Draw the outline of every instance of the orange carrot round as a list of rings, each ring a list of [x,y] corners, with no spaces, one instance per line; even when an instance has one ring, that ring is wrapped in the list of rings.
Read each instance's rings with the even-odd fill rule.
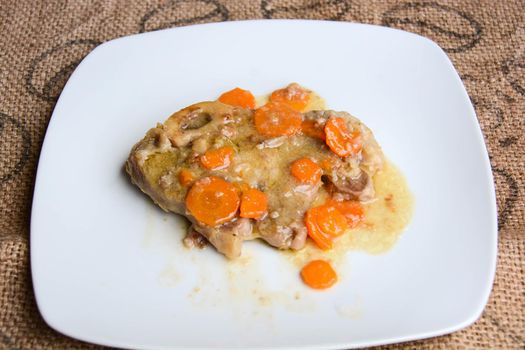
[[[305,224],[308,230],[308,234],[321,249],[326,250],[332,248],[334,239],[344,233],[348,226],[346,217],[334,207],[329,205],[321,205],[321,206],[310,208],[305,215]]]
[[[240,199],[238,191],[236,187],[230,183],[220,178],[211,176],[200,179],[195,182],[189,191],[186,198],[186,206],[188,210],[195,218],[200,223],[213,227],[229,221],[235,217],[240,204]]]
[[[293,162],[291,168],[291,174],[299,181],[304,183],[317,184],[320,180],[322,173],[321,168],[309,158],[302,158]]]
[[[301,130],[302,117],[300,113],[283,104],[271,102],[256,110],[254,114],[254,121],[257,131],[264,136],[273,137],[287,135],[293,135]]]
[[[341,157],[346,157],[350,155],[356,154],[361,150],[362,146],[360,138],[360,134],[358,131],[350,132],[347,127],[345,120],[343,118],[335,117],[331,117],[327,122],[324,129],[326,137],[326,143],[334,153]]]
[[[209,170],[217,170],[227,168],[231,163],[234,152],[233,148],[229,146],[225,146],[217,149],[212,149],[205,152],[200,158],[202,166]]]
[[[241,89],[237,87],[234,89],[224,93],[220,96],[218,100],[223,103],[234,106],[238,106],[244,108],[254,109],[256,104],[255,98],[251,92],[246,90]]]
[[[305,120],[302,122],[301,129],[303,134],[310,137],[319,139],[325,141],[326,137],[323,127],[317,124],[317,122],[313,120]]]
[[[303,88],[297,84],[291,84],[285,88],[276,90],[271,94],[269,100],[272,102],[283,103],[287,105],[293,109],[297,111],[303,111],[307,105],[310,99],[310,91]]]
[[[312,288],[317,289],[325,289],[330,287],[334,285],[337,281],[337,274],[328,262],[323,260],[313,260],[303,267],[301,271],[301,277],[305,284]]]
[[[267,198],[266,194],[256,189],[250,188],[242,194],[241,200],[240,211],[240,217],[247,218],[259,219],[263,217],[267,212]]]
[[[363,221],[365,216],[364,214],[364,210],[360,202],[356,201],[340,201],[330,200],[326,205],[332,206],[338,210],[338,211],[344,215],[347,220],[348,228],[352,228],[356,227],[359,223]]]
[[[181,185],[185,187],[189,186],[194,180],[194,176],[192,172],[190,170],[186,169],[182,169],[179,173],[178,178]]]
[[[317,212],[318,216],[317,221],[317,226],[326,234],[332,237],[337,237],[343,234],[347,228],[346,217],[334,207],[325,205],[319,207]]]

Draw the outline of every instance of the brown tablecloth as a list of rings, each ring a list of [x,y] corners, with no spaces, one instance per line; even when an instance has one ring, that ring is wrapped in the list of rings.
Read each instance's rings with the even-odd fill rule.
[[[286,0],[234,1],[222,0],[123,1],[31,1],[2,0],[0,4],[0,310],[0,349],[83,349],[95,347],[63,336],[50,329],[43,321],[35,305],[29,269],[29,222],[34,180],[41,143],[56,100],[67,79],[80,60],[96,46],[104,41],[130,34],[198,23],[260,18],[305,18],[360,22],[390,26],[422,34],[436,41],[448,54],[460,73],[475,106],[489,150],[497,189],[499,220],[499,254],[496,279],[490,300],[481,318],[472,326],[450,335],[427,340],[390,346],[394,348],[442,349],[459,348],[524,349],[525,345],[525,110],[525,1],[446,1]]]

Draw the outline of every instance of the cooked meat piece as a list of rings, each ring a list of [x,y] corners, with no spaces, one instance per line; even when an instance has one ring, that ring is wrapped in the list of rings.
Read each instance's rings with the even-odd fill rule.
[[[281,166],[275,177],[275,183],[271,186],[271,190],[267,191],[270,213],[267,218],[256,223],[256,228],[261,238],[271,245],[281,249],[287,249],[292,247],[293,242],[296,250],[304,247],[304,239],[296,239],[305,231],[300,231],[304,228],[303,219],[304,213],[311,207],[313,202],[318,194],[321,183],[315,185],[305,184],[298,184],[289,174],[289,166],[277,163],[281,158],[277,155],[269,160],[276,162],[275,166]]]
[[[215,227],[208,227],[201,225],[193,225],[193,229],[198,232],[203,236],[220,252],[229,258],[235,258],[241,256],[242,241],[253,239],[253,231],[250,219],[243,218],[239,218],[226,224]]]
[[[188,230],[186,236],[183,240],[184,245],[188,248],[197,248],[201,249],[205,248],[208,243],[208,242],[204,236],[195,229],[193,225],[188,228]]]
[[[325,183],[303,183],[290,175],[291,164],[299,158],[308,158],[318,164],[328,160],[333,168],[323,170],[323,180],[331,183],[341,195],[365,201],[374,196],[372,177],[382,166],[383,158],[381,150],[368,128],[357,119],[344,112],[324,111],[314,111],[303,114],[304,119],[315,120],[321,131],[328,119],[334,116],[344,119],[349,130],[359,132],[362,149],[356,154],[343,158],[334,154],[322,139],[299,134],[269,138],[261,136],[254,126],[252,110],[227,105],[220,102],[201,102],[185,108],[169,117],[167,121],[149,130],[144,138],[133,147],[126,164],[126,169],[134,183],[164,210],[183,215],[192,223],[184,243],[188,246],[203,246],[203,237],[228,258],[239,257],[243,240],[259,238],[280,249],[301,249],[305,243],[307,232],[304,222],[304,214],[314,203],[319,196],[326,195]],[[258,219],[236,217],[213,227],[198,221],[186,206],[186,198],[193,181],[209,176],[224,180],[238,187],[241,194],[243,186],[257,189],[265,194],[267,199],[267,213]],[[211,167],[202,161],[204,153],[216,161],[221,153],[214,153],[212,157],[207,153],[225,148],[231,148],[233,156],[221,167]],[[183,181],[181,177],[181,170],[185,171]]]
[[[165,123],[163,128],[174,146],[179,147],[184,147],[189,143],[199,138],[217,134],[223,129],[225,125],[233,123],[238,124],[242,119],[251,114],[251,111],[233,107],[217,102],[202,102],[185,108],[171,116]]]
[[[347,195],[344,199],[356,199],[365,202],[374,198],[375,193],[373,185],[372,176],[383,167],[383,156],[382,151],[369,128],[356,118],[345,112],[339,112],[326,110],[324,111],[312,111],[305,114],[305,119],[315,120],[318,123],[324,124],[331,117],[339,117],[345,119],[350,131],[358,131],[363,145],[360,153],[355,157],[348,157],[335,165],[331,172],[326,173],[326,178],[333,183],[340,192]]]

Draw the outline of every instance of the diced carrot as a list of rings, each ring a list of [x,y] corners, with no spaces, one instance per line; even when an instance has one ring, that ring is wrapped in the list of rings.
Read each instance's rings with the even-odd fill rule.
[[[330,287],[337,282],[337,274],[328,262],[323,260],[313,260],[303,267],[301,271],[301,277],[305,284],[312,288],[317,289],[325,289]]]
[[[307,105],[310,99],[311,92],[301,87],[300,85],[294,83],[289,85],[285,88],[276,90],[271,94],[269,100],[272,102],[284,103],[293,109],[297,111],[303,111]]]
[[[251,92],[246,90],[241,89],[237,87],[234,89],[224,93],[220,96],[218,100],[223,103],[234,106],[238,106],[244,108],[254,109],[256,104],[255,98]]]
[[[361,150],[362,146],[360,138],[360,134],[358,131],[350,132],[347,127],[345,120],[343,118],[335,117],[331,117],[327,122],[324,129],[326,137],[326,143],[334,153],[341,157],[346,157],[350,155],[356,154]]]
[[[356,201],[341,201],[329,200],[327,205],[335,207],[338,211],[344,215],[347,220],[348,228],[352,228],[356,227],[359,223],[363,221],[365,216],[364,214],[364,210],[360,202]]]
[[[267,198],[266,194],[254,188],[250,188],[242,194],[241,200],[240,211],[240,217],[247,218],[259,219],[263,217],[267,212],[268,205],[267,204]]]
[[[254,121],[257,131],[264,136],[273,137],[287,135],[292,135],[300,131],[302,120],[302,115],[284,104],[270,102],[255,111],[254,116]]]
[[[220,178],[211,176],[200,179],[196,181],[188,192],[185,203],[188,210],[198,222],[213,227],[229,221],[236,216],[240,203],[240,198],[238,189],[232,184]]]
[[[317,124],[317,122],[313,120],[305,120],[302,122],[301,129],[303,134],[310,137],[319,139],[325,141],[326,137],[323,127]]]
[[[293,162],[291,166],[291,173],[295,178],[301,182],[305,183],[309,183],[314,185],[319,182],[322,174],[321,168],[314,162],[308,158],[302,158]]]
[[[202,166],[209,170],[217,170],[227,168],[231,163],[234,152],[233,148],[229,146],[225,146],[217,149],[212,149],[205,152],[200,158]]]
[[[310,208],[305,215],[305,224],[308,230],[308,234],[321,249],[326,250],[332,248],[334,239],[344,233],[348,226],[346,217],[334,207],[329,205],[321,205],[321,206]]]
[[[185,187],[189,186],[194,180],[194,176],[192,172],[190,170],[186,169],[182,169],[179,173],[178,178],[181,185]]]

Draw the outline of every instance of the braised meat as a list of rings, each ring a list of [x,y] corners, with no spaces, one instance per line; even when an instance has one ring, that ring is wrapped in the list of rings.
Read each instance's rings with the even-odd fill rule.
[[[157,204],[165,210],[185,216],[192,224],[184,241],[187,246],[202,246],[203,237],[228,258],[240,256],[243,241],[258,238],[279,249],[302,249],[308,234],[303,218],[319,196],[328,193],[340,200],[370,201],[374,196],[373,176],[382,167],[383,155],[370,130],[361,122],[347,113],[328,110],[290,113],[286,120],[281,113],[282,105],[269,105],[256,110],[213,101],[194,104],[175,113],[164,122],[149,130],[144,138],[133,147],[126,163],[126,169],[132,181]],[[351,147],[344,143],[349,140],[355,141]]]

